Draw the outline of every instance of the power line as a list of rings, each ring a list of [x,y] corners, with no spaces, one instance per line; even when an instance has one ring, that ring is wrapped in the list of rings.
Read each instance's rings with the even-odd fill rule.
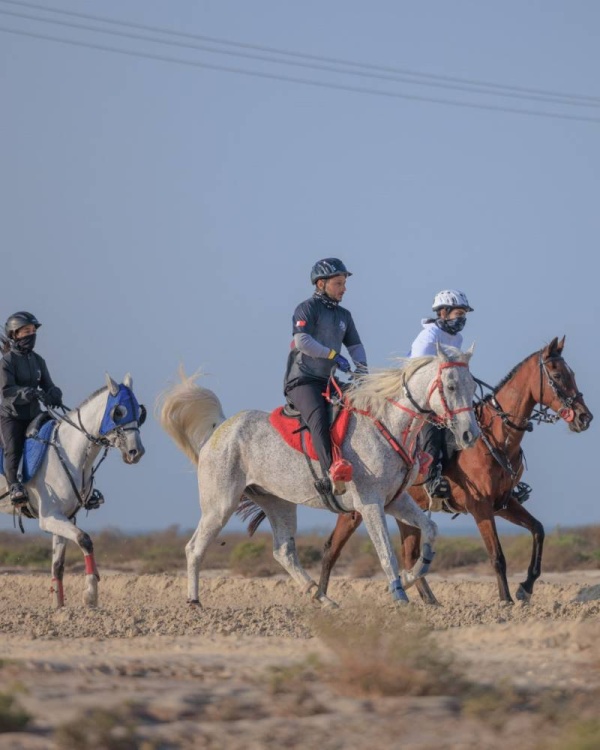
[[[404,75],[392,75],[356,70],[348,70],[338,67],[294,60],[282,60],[268,56],[251,53],[220,49],[196,43],[186,43],[154,38],[135,33],[102,29],[95,26],[33,16],[13,11],[0,9],[1,14],[37,22],[47,23],[81,30],[178,47],[184,49],[193,49],[221,55],[240,57],[267,63],[319,70],[343,75],[394,82],[407,83],[411,85],[432,87],[448,90],[457,90],[473,94],[484,94],[488,96],[498,96],[570,106],[600,107],[600,98],[597,102],[565,100],[563,97],[490,90],[479,86],[459,84],[453,84],[435,81],[417,81]],[[13,0],[0,0],[0,2],[13,2]]]
[[[233,67],[224,66],[148,53],[139,52],[87,42],[73,40],[32,32],[4,27],[0,26],[0,32],[65,44],[78,47],[99,50],[118,54],[210,70],[226,72],[252,77],[307,85],[316,87],[377,96],[446,105],[455,107],[500,112],[523,115],[583,122],[600,123],[600,118],[524,109],[454,100],[442,99],[398,92],[384,91],[362,87],[331,83]]]
[[[600,105],[600,97],[588,96],[549,90],[494,83],[480,80],[425,73],[413,70],[358,62],[337,58],[314,55],[259,45],[239,42],[210,36],[194,34],[143,24],[125,21],[118,21],[110,18],[49,7],[20,0],[0,0],[3,3],[114,25],[131,28],[203,42],[236,47],[242,49],[255,50],[287,57],[291,57],[391,74],[393,76],[406,76],[432,81],[453,83],[468,87],[480,87],[497,91],[499,95],[511,96],[510,93],[500,94],[501,91],[565,100],[563,103],[596,106]],[[419,84],[419,81],[406,81],[400,78],[404,82]],[[491,91],[482,93],[495,93]],[[93,29],[101,32],[101,29]]]

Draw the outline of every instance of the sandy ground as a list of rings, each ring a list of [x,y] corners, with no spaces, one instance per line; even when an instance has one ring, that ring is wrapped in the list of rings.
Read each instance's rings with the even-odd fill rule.
[[[81,603],[83,576],[70,575],[65,579],[66,607],[58,612],[51,608],[48,576],[11,573],[1,574],[0,648],[2,692],[13,694],[33,718],[25,733],[0,734],[0,748],[234,748],[365,748],[367,743],[376,748],[500,748],[513,741],[521,748],[560,747],[560,732],[547,717],[512,710],[490,718],[466,714],[452,690],[442,696],[349,697],[325,679],[309,680],[303,666],[319,661],[322,676],[333,663],[333,654],[315,633],[315,609],[287,578],[249,579],[213,576],[202,580],[202,609],[185,604],[185,578],[163,575],[106,574],[101,581],[99,608],[86,610]],[[492,576],[430,576],[429,581],[442,606],[426,609],[412,591],[410,607],[424,615],[444,653],[452,654],[466,677],[484,689],[488,685],[544,690],[600,691],[600,570],[545,576],[538,584],[531,605],[500,606]],[[382,579],[333,578],[330,593],[343,609],[383,610],[395,617]],[[90,733],[99,720],[90,713],[99,709],[110,712],[119,726],[110,743],[72,739],[78,731]],[[274,675],[296,673],[301,676],[279,684]]]

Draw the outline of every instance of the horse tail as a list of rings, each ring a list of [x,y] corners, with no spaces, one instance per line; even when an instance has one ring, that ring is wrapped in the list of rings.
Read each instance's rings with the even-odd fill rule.
[[[243,522],[250,519],[247,530],[249,536],[253,536],[261,523],[265,520],[266,516],[265,512],[252,500],[248,496],[243,496],[239,506],[236,511],[236,515],[240,516]]]
[[[177,445],[188,457],[193,464],[197,465],[201,448],[221,423],[226,419],[219,399],[211,390],[198,386],[196,382],[201,372],[188,377],[181,366],[179,373],[181,382],[169,387],[158,397],[156,410],[158,419],[163,429],[167,432]]]

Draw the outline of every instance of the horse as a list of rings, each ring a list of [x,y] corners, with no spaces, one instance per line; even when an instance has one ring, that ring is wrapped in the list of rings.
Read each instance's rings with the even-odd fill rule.
[[[94,556],[93,544],[89,535],[74,525],[79,509],[96,507],[104,500],[93,487],[96,470],[111,446],[118,448],[125,463],[132,465],[138,463],[145,452],[139,430],[145,419],[146,411],[138,402],[133,392],[131,375],[127,374],[119,385],[107,373],[106,385],[93,393],[76,409],[61,414],[48,408],[48,413],[57,421],[48,423],[27,443],[34,439],[42,461],[26,483],[28,502],[24,509],[25,516],[38,519],[41,530],[52,534],[52,595],[55,608],[64,607],[63,582],[66,542],[70,540],[80,548],[84,556],[86,586],[83,598],[84,604],[91,608],[97,605],[99,575]],[[4,476],[0,476],[0,513],[17,513],[9,499]],[[101,451],[105,454],[95,463]],[[24,453],[24,474],[27,459]]]
[[[529,602],[533,593],[534,582],[540,577],[544,535],[544,527],[515,498],[512,491],[520,479],[524,469],[521,445],[524,433],[533,430],[532,417],[539,422],[553,423],[562,418],[573,433],[587,431],[593,418],[577,386],[574,373],[562,356],[565,337],[559,341],[556,337],[546,346],[516,365],[492,391],[477,404],[476,413],[482,436],[472,448],[455,452],[443,470],[451,485],[451,499],[448,510],[458,513],[470,513],[474,518],[485,545],[497,579],[500,602],[513,604],[506,575],[506,562],[496,528],[495,515],[526,529],[532,534],[532,553],[526,579],[520,584],[516,593],[517,601]],[[326,594],[331,571],[345,544],[361,523],[360,514],[339,517],[335,528],[325,545],[319,588],[320,594]],[[418,557],[420,534],[418,530],[399,521],[405,569]],[[422,600],[427,604],[439,604],[425,578],[415,581]],[[429,499],[423,487],[414,485],[409,492],[421,508],[428,509]],[[405,586],[412,585],[413,581],[407,580]],[[556,414],[547,414],[551,408]]]
[[[401,366],[363,375],[352,383],[342,403],[350,412],[347,431],[341,447],[343,454],[354,466],[354,478],[345,494],[334,497],[341,513],[360,511],[388,581],[393,602],[408,602],[399,575],[398,564],[386,526],[384,512],[422,529],[424,557],[430,561],[437,528],[404,491],[419,471],[417,435],[426,419],[436,419],[450,428],[461,448],[473,444],[479,434],[471,401],[476,387],[467,365],[472,355],[450,347],[439,350],[438,355],[403,362]],[[226,420],[219,399],[213,392],[196,384],[197,376],[187,377],[181,372],[181,382],[169,387],[158,400],[157,411],[162,427],[197,468],[201,513],[200,523],[186,547],[188,582],[188,603],[199,606],[199,569],[208,546],[240,505],[242,497],[270,520],[273,534],[273,556],[311,599],[324,606],[336,605],[323,594],[315,597],[317,586],[300,564],[295,545],[297,504],[329,509],[315,488],[316,464],[284,442],[266,414],[260,411],[243,411]],[[402,435],[400,444],[393,436]]]

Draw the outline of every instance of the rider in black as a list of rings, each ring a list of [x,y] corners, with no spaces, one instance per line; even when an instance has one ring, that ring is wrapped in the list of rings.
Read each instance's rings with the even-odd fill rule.
[[[345,481],[351,480],[352,466],[344,459],[333,461],[326,402],[323,396],[329,377],[336,367],[345,372],[350,371],[350,363],[340,352],[342,345],[346,347],[358,371],[367,372],[366,354],[350,312],[339,305],[344,295],[346,280],[351,274],[346,268],[343,262],[336,258],[327,258],[319,261],[312,267],[311,282],[316,287],[312,297],[302,303],[296,308],[293,318],[293,338],[284,381],[284,392],[288,400],[296,407],[309,429],[325,477],[329,476],[334,494],[342,494],[345,490]]]
[[[26,490],[19,481],[18,470],[24,447],[26,429],[30,423],[40,412],[40,397],[48,406],[57,407],[62,404],[62,392],[52,381],[44,359],[34,351],[37,329],[42,325],[30,312],[20,311],[10,316],[5,325],[6,338],[2,338],[2,358],[0,362],[0,429],[4,450],[4,469],[9,488],[10,498],[14,505],[20,505],[27,500]]]

